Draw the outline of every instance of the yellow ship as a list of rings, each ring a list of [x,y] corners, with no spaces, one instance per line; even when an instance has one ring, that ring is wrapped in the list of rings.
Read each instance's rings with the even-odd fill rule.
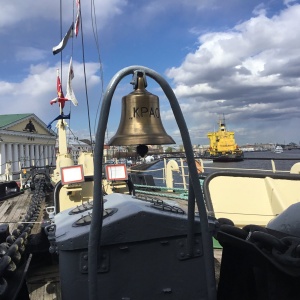
[[[210,146],[206,154],[208,156],[214,160],[212,161],[226,162],[241,161],[245,158],[243,152],[236,143],[234,136],[234,132],[226,130],[225,120],[224,116],[219,119],[219,127],[218,131],[214,132],[209,132],[207,135],[210,141]]]

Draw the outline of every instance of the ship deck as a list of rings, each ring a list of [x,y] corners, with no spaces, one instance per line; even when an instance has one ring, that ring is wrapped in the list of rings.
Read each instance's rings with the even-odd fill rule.
[[[30,300],[61,300],[60,284],[59,279],[58,264],[46,264],[38,262],[39,259],[43,259],[36,257],[39,255],[31,254],[31,261],[26,276],[27,289],[28,289]],[[22,224],[30,204],[32,195],[28,189],[24,193],[0,202],[0,224],[8,224],[10,233],[17,228],[19,224]],[[41,228],[45,206],[47,205],[45,201],[42,201],[39,215],[31,231],[31,235],[39,235]]]
[[[0,202],[0,224],[1,224],[5,223],[9,225],[9,231],[11,232],[15,229],[16,229],[18,225],[22,223],[21,221],[26,214],[31,200],[31,195],[29,191],[25,191],[23,194],[19,194],[19,195]],[[39,217],[40,221],[37,221],[33,228],[32,229],[31,233],[35,233],[39,232],[40,228],[40,222],[42,218],[42,216]]]
[[[61,300],[61,289],[59,275],[58,264],[52,264],[54,265],[40,266],[36,266],[30,269],[28,273],[26,281],[29,294],[31,300]]]
[[[26,285],[29,295],[29,300],[61,300],[61,287],[60,283],[58,263],[52,260],[51,255],[45,252],[48,249],[41,253],[30,253],[31,261],[26,276]],[[0,202],[0,224],[6,223],[9,224],[9,228],[10,234],[20,224],[21,224],[24,217],[30,204],[31,199],[31,195],[30,191],[25,191],[24,194],[21,194],[13,198]],[[43,200],[39,216],[31,232],[32,235],[38,235],[41,231],[41,227],[45,206],[50,205]],[[218,283],[220,264],[222,252],[219,248],[214,252],[216,267],[216,278]],[[186,210],[187,206],[187,201],[177,200],[178,205],[183,209]]]

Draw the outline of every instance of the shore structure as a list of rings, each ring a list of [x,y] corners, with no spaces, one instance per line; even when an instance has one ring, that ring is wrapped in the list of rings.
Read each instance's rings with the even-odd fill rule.
[[[11,172],[19,172],[21,167],[40,166],[44,166],[52,163],[55,164],[55,146],[56,136],[55,132],[47,128],[47,125],[34,114],[29,113],[27,114],[14,114],[0,115],[0,156],[1,174],[5,173],[6,164],[11,163]]]

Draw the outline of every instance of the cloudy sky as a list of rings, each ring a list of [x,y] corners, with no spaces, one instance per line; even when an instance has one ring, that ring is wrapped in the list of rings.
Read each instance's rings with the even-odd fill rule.
[[[187,123],[193,144],[208,144],[207,133],[217,128],[218,118],[224,114],[228,130],[234,130],[238,144],[300,142],[300,1],[286,0],[271,0],[267,1],[247,0],[106,0],[82,1],[82,27],[77,38],[70,39],[62,54],[52,55],[52,48],[57,45],[73,21],[73,1],[63,0],[61,15],[59,1],[14,0],[8,1],[0,0],[0,104],[1,114],[22,113],[34,113],[47,124],[59,114],[58,105],[50,105],[50,100],[56,97],[56,70],[62,68],[62,81],[64,92],[66,91],[67,73],[70,57],[73,57],[74,73],[73,88],[79,103],[78,108],[67,104],[64,113],[72,112],[70,126],[75,135],[84,138],[89,138],[89,123],[93,136],[97,123],[99,103],[109,81],[119,70],[131,65],[142,65],[153,69],[166,78],[176,94]],[[160,106],[163,123],[166,130],[178,144],[182,143],[169,103],[158,85],[149,79],[148,91],[160,97]],[[108,139],[118,128],[122,97],[132,91],[131,76],[122,80],[114,96],[108,124]],[[90,113],[90,124],[87,120]]]

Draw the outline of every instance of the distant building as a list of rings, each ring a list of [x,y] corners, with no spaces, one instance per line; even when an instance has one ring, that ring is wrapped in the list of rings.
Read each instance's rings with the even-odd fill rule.
[[[78,158],[81,152],[92,152],[92,150],[93,150],[89,140],[85,139],[80,140],[77,138],[69,138],[68,141],[68,154],[69,152],[72,156],[74,163],[77,164],[78,162]],[[58,153],[58,140],[56,140],[56,145],[55,150],[56,148],[56,153]]]
[[[69,138],[68,141],[68,151],[72,156],[74,163],[77,164],[78,162],[78,158],[81,152],[92,152],[93,150],[94,144],[91,146],[90,140],[86,139],[79,139],[75,137],[73,138]],[[103,156],[107,159],[115,158],[121,155],[120,154],[120,153],[125,154],[128,152],[127,147],[116,146],[112,146],[104,145],[103,154]],[[58,139],[56,142],[56,153],[58,153]],[[122,157],[124,156],[123,154]]]
[[[55,132],[47,128],[47,125],[34,114],[30,113],[31,114],[16,114],[0,115],[0,158],[1,174],[5,173],[6,162],[11,162],[12,173],[20,171],[20,166],[25,167],[36,166],[55,165],[55,144],[56,136]]]

